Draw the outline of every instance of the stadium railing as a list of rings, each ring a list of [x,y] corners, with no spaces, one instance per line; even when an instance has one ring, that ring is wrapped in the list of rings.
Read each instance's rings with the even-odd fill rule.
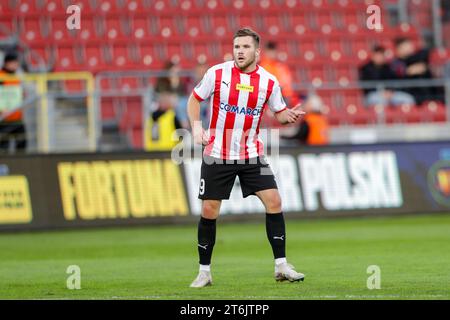
[[[121,147],[142,149],[145,144],[148,127],[148,117],[157,107],[158,94],[153,89],[158,78],[171,76],[169,71],[125,71],[121,72],[113,71],[104,71],[98,73],[95,78],[95,107],[99,116],[98,121],[97,141],[102,141],[103,136],[108,127],[115,127],[119,133],[125,135],[125,145]],[[189,70],[182,70],[177,73],[180,78],[193,78],[193,72]],[[100,144],[98,150],[104,150],[109,148]],[[139,129],[136,137],[134,128],[137,126]],[[137,98],[140,102],[140,106],[135,104]],[[101,115],[106,113],[110,114],[103,117]],[[105,99],[113,99],[109,102]],[[104,110],[113,108],[115,110]],[[119,102],[114,105],[114,101]]]
[[[97,149],[96,133],[96,127],[94,99],[94,78],[92,74],[88,72],[60,72],[54,73],[25,74],[16,76],[0,76],[0,80],[16,79],[20,79],[26,98],[18,108],[24,108],[24,119],[27,129],[27,137],[31,143],[27,150],[30,152],[35,152],[46,153],[56,151],[57,148],[52,144],[52,135],[55,135],[54,128],[56,123],[55,116],[55,99],[63,97],[69,100],[82,97],[86,99],[85,110],[87,121],[88,143],[87,150],[94,151]],[[83,85],[76,84],[74,87],[72,82],[81,82]]]

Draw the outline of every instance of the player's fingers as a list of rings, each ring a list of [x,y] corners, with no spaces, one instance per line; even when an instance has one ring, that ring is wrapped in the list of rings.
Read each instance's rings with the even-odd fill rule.
[[[203,145],[208,145],[209,141],[209,137],[207,133],[205,133],[207,132],[203,133],[202,140]]]
[[[293,107],[292,110],[296,111],[297,109],[301,107],[301,103],[299,103]]]

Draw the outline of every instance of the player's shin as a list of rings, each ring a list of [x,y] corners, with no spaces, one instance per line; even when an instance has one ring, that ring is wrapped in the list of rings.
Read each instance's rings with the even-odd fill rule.
[[[285,251],[286,243],[285,224],[284,219],[282,212],[278,213],[266,213],[266,230],[268,239],[271,245],[275,261],[278,262],[286,262],[286,255]]]
[[[211,263],[211,259],[216,236],[216,219],[207,219],[201,216],[198,226],[198,246],[200,269],[202,271],[210,271],[209,267]]]

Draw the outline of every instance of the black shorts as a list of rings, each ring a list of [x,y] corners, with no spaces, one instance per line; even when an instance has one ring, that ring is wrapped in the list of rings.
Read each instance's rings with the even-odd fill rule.
[[[277,184],[271,168],[264,159],[259,157],[247,160],[243,164],[243,160],[230,162],[225,160],[204,156],[201,168],[201,177],[200,181],[199,194],[198,198],[204,200],[220,200],[229,199],[231,191],[237,175],[239,177],[243,198],[253,195],[258,191],[269,189],[277,189]]]

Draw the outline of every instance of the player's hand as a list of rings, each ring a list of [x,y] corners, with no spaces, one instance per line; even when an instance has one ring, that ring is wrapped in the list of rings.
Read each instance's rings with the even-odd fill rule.
[[[287,113],[286,116],[287,123],[294,123],[303,115],[307,113],[302,110],[300,110],[301,105],[300,103],[295,106],[295,107],[291,109],[287,109]]]
[[[205,146],[209,144],[209,136],[207,132],[207,131],[202,128],[196,128],[194,131],[194,140],[195,144],[200,144]]]

